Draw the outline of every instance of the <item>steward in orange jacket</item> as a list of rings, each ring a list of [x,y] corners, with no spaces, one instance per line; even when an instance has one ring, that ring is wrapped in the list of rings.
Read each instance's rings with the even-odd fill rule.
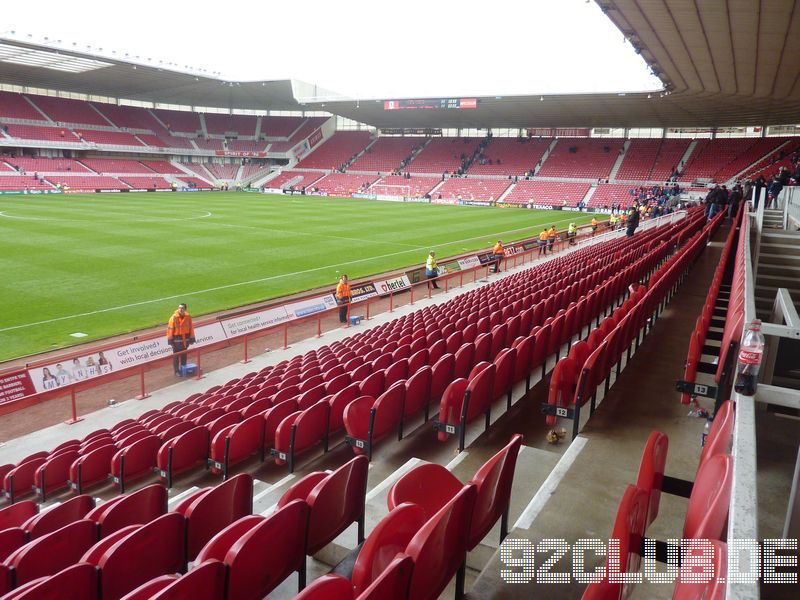
[[[494,262],[495,268],[494,272],[500,272],[500,264],[502,260],[505,255],[505,251],[501,240],[497,240],[499,241],[494,245],[492,252],[493,257],[494,255]]]
[[[186,365],[186,353],[178,354],[187,349],[190,345],[195,343],[195,335],[192,318],[187,312],[187,304],[181,303],[178,308],[169,319],[167,330],[167,337],[168,343],[172,346],[174,355],[173,360],[174,371],[176,375],[181,375],[180,367]]]

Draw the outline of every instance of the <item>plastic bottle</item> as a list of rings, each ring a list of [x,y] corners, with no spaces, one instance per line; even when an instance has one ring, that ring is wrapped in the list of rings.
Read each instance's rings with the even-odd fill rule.
[[[735,389],[737,393],[749,396],[756,395],[758,375],[763,354],[765,340],[761,332],[761,320],[755,319],[751,323],[740,347],[736,372]]]

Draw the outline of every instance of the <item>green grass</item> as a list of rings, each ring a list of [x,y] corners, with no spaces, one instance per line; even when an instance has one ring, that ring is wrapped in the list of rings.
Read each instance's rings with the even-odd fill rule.
[[[276,196],[239,193],[192,194],[152,193],[144,194],[72,195],[29,197],[0,196],[0,361],[165,323],[179,301],[185,301],[195,316],[323,286],[334,286],[340,272],[347,272],[352,279],[424,262],[430,248],[441,258],[472,250],[489,248],[499,238],[508,241],[537,235],[543,224],[565,228],[568,221],[587,222],[592,216],[546,211],[386,203],[364,200]],[[75,331],[89,334],[80,340],[69,336]]]

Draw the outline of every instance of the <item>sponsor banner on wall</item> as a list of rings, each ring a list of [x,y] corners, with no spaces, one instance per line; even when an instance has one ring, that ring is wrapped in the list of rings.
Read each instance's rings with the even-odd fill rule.
[[[147,363],[172,353],[172,348],[164,337],[145,340],[101,351],[97,351],[40,367],[28,369],[36,392],[43,392],[117,371]],[[225,340],[225,334],[220,323],[211,323],[195,328],[196,344],[192,348],[200,347]]]
[[[351,302],[356,303],[367,300],[369,298],[378,296],[378,294],[374,284],[369,282],[359,285],[351,285]]]
[[[252,151],[240,151],[222,150],[218,150],[214,152],[216,156],[236,157],[256,157],[261,158],[266,157],[266,152]]]
[[[21,189],[19,190],[0,190],[0,195],[31,195],[54,194],[59,194],[63,192],[57,189],[49,190],[50,189],[40,190],[27,190]]]
[[[19,371],[10,373],[0,376],[0,405],[20,399],[36,392],[30,376],[26,370]]]
[[[495,262],[494,255],[490,252],[486,252],[488,253],[483,253],[477,256],[481,265],[489,264]]]
[[[310,148],[313,148],[323,140],[323,134],[321,129],[317,129],[306,139]]]
[[[556,208],[555,207],[548,205],[544,205],[532,204],[531,207],[540,210],[553,210]]]
[[[406,274],[390,279],[373,282],[379,296],[383,296],[406,289],[410,287],[410,282]]]
[[[307,140],[303,140],[302,142],[297,145],[292,149],[292,153],[296,160],[300,160],[306,156],[310,152],[310,148],[309,144]]]
[[[493,201],[483,200],[461,200],[460,204],[468,206],[491,206],[495,203]]]
[[[290,319],[297,319],[322,312],[336,307],[336,302],[333,294],[328,294],[324,296],[303,300],[286,305],[287,314]]]
[[[458,263],[462,271],[474,268],[480,266],[481,262],[478,256],[474,255],[458,259]]]
[[[248,314],[223,320],[221,323],[226,335],[232,337],[260,330],[289,320],[289,316],[284,306],[277,306]]]
[[[458,204],[458,200],[454,198],[432,198],[431,201],[432,204],[450,205],[454,205]]]

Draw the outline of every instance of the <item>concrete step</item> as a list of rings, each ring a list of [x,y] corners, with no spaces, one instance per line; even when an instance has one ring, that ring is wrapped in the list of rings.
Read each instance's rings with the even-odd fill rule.
[[[766,265],[784,265],[792,267],[800,267],[800,253],[790,252],[774,253],[762,251],[759,255],[759,270]]]

